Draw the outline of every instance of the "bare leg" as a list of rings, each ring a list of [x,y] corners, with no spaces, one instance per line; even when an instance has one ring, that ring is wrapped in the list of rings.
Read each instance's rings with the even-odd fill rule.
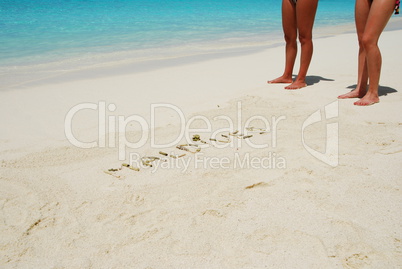
[[[389,20],[393,12],[395,5],[395,1],[387,0],[375,0],[372,4],[367,21],[362,41],[364,49],[366,53],[368,75],[369,79],[369,87],[365,96],[360,100],[354,103],[355,105],[364,106],[373,104],[379,102],[378,90],[382,60],[380,51],[378,45],[378,41],[381,34]],[[360,2],[365,0],[356,0]]]
[[[301,44],[301,54],[300,67],[298,75],[295,81],[291,84],[284,89],[298,89],[306,86],[307,85],[305,81],[308,69],[312,58],[313,52],[312,31],[315,18],[316,10],[317,10],[318,0],[298,0],[296,7],[297,26],[299,33],[299,40]]]
[[[285,69],[283,75],[275,79],[267,82],[270,83],[292,83],[292,74],[295,61],[297,53],[297,45],[296,41],[297,35],[296,12],[296,5],[292,1],[288,0],[282,0],[282,25],[284,33],[284,36],[286,44],[286,54]]]
[[[368,75],[366,57],[366,53],[363,47],[362,41],[364,32],[366,25],[369,13],[371,4],[371,0],[365,0],[361,1],[356,1],[355,10],[355,19],[356,29],[358,37],[359,46],[358,69],[358,82],[356,88],[352,91],[348,93],[339,96],[337,97],[341,99],[350,98],[361,98],[367,93]]]

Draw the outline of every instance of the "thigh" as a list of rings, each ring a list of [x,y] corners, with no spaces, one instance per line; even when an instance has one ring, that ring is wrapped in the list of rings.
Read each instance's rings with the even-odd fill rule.
[[[374,0],[370,8],[368,16],[364,33],[365,38],[374,39],[376,42],[387,24],[394,11],[395,7],[395,0]]]
[[[359,40],[361,40],[362,37],[365,29],[372,2],[372,0],[356,0],[355,7],[355,19],[356,29]]]
[[[282,3],[282,23],[284,34],[288,37],[296,40],[297,34],[296,11],[296,6],[293,1],[294,0],[283,0]]]
[[[318,4],[318,0],[298,0],[296,6],[297,26],[300,34],[304,36],[304,37],[311,38],[312,36],[312,30],[314,23],[317,8]]]

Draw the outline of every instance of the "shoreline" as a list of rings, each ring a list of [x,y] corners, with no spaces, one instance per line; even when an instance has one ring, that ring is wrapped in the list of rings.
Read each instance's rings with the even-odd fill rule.
[[[236,42],[233,48],[229,47],[225,49],[213,49],[209,52],[195,51],[189,54],[170,56],[164,52],[164,56],[154,58],[137,60],[127,60],[127,58],[131,58],[130,53],[139,56],[138,51],[124,52],[117,61],[117,57],[113,60],[108,56],[109,60],[99,62],[95,64],[90,64],[80,65],[80,58],[74,59],[25,66],[15,66],[3,67],[4,73],[0,75],[3,81],[0,87],[0,91],[9,90],[34,86],[42,84],[64,82],[71,80],[80,80],[82,78],[119,75],[133,73],[146,72],[171,66],[180,65],[222,58],[235,57],[243,55],[256,53],[273,48],[283,46],[283,42],[282,38],[276,37],[272,40],[268,41],[261,41],[259,43],[239,46]],[[319,39],[331,37],[341,34],[351,33],[355,33],[354,24],[346,24],[334,26],[322,26],[314,30],[315,39]],[[394,31],[402,28],[402,18],[391,19],[385,30],[386,31]],[[109,53],[100,55],[110,55],[115,53]],[[74,61],[76,63],[71,66]],[[209,45],[209,42],[204,43]],[[267,45],[262,43],[269,43]]]
[[[0,80],[3,80],[0,87],[0,91],[27,87],[45,83],[64,82],[73,79],[80,79],[84,77],[89,77],[109,76],[132,73],[145,72],[177,65],[183,65],[194,62],[198,62],[212,60],[216,58],[222,58],[235,57],[247,54],[251,54],[273,48],[282,46],[284,41],[281,35],[281,30],[272,37],[268,36],[258,41],[254,39],[250,42],[243,40],[230,44],[230,42],[223,40],[219,40],[202,42],[200,47],[195,50],[191,48],[187,53],[186,50],[192,46],[198,46],[197,44],[187,45],[180,47],[173,47],[165,50],[158,48],[143,51],[133,51],[110,53],[103,53],[98,56],[93,56],[84,61],[93,61],[93,63],[82,63],[82,58],[76,58],[66,59],[59,61],[23,66],[6,66],[0,67],[0,70],[4,70],[1,75]],[[317,39],[321,38],[330,37],[339,34],[350,32],[353,27],[349,24],[334,26],[325,26],[319,27],[316,31]],[[143,56],[148,54],[148,58]]]

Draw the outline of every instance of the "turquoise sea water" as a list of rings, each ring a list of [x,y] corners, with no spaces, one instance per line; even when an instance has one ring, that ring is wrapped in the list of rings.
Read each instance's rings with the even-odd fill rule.
[[[281,23],[281,0],[275,0],[0,0],[0,67],[2,71],[23,66],[30,66],[55,62],[62,63],[58,68],[70,68],[74,66],[85,66],[116,61],[141,60],[199,54],[248,48],[269,46],[282,40]],[[320,0],[315,27],[319,27],[353,23],[354,0]]]

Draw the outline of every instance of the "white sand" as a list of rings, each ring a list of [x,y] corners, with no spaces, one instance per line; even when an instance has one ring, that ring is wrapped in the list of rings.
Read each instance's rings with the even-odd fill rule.
[[[336,117],[307,126],[304,131],[305,143],[316,151],[324,151],[326,144],[326,123],[339,127],[339,164],[333,167],[313,157],[302,144],[302,125],[310,115],[336,101],[337,96],[356,83],[357,59],[357,41],[354,33],[316,40],[314,57],[309,73],[309,87],[296,91],[283,91],[283,85],[268,85],[265,81],[280,75],[283,68],[284,52],[281,46],[252,54],[173,66],[146,72],[31,85],[0,92],[0,121],[3,127],[0,134],[0,267],[5,268],[323,268],[402,268],[402,194],[401,190],[402,140],[400,61],[399,53],[402,42],[402,30],[384,32],[380,42],[383,56],[380,103],[369,107],[355,107],[352,100],[340,100]],[[81,103],[98,104],[102,101],[117,106],[114,112],[107,111],[106,119],[134,115],[141,116],[150,125],[150,104],[169,103],[182,110],[187,120],[194,116],[205,116],[211,123],[211,131],[198,132],[205,141],[209,139],[214,131],[229,127],[227,120],[212,120],[216,116],[227,116],[233,120],[233,129],[243,131],[248,118],[258,115],[268,120],[273,128],[273,117],[278,120],[275,129],[266,134],[254,134],[250,141],[256,144],[269,144],[264,150],[251,147],[243,140],[235,139],[235,145],[220,149],[211,147],[202,149],[198,157],[208,165],[204,169],[190,152],[180,160],[189,161],[189,166],[141,168],[139,172],[126,169],[113,173],[120,178],[103,173],[110,168],[118,168],[125,161],[118,160],[118,148],[110,146],[108,139],[116,134],[106,134],[107,148],[77,149],[67,141],[64,132],[65,116],[71,108]],[[97,111],[86,110],[78,112],[73,119],[73,133],[79,139],[86,142],[99,141]],[[156,113],[156,139],[158,143],[173,141],[180,131],[179,116],[173,109],[160,109]],[[160,149],[152,148],[149,141],[138,149],[127,149],[127,153],[137,153],[141,156],[157,156]],[[142,134],[139,124],[133,123],[124,133],[129,141],[138,141]],[[240,168],[239,159],[245,156],[264,161],[265,168],[257,168],[258,164]],[[203,121],[194,121],[191,128],[207,128]],[[181,153],[173,146],[162,151]],[[211,161],[225,161],[220,169]],[[251,125],[261,127],[263,122],[255,120]],[[239,104],[242,119],[238,122]]]

